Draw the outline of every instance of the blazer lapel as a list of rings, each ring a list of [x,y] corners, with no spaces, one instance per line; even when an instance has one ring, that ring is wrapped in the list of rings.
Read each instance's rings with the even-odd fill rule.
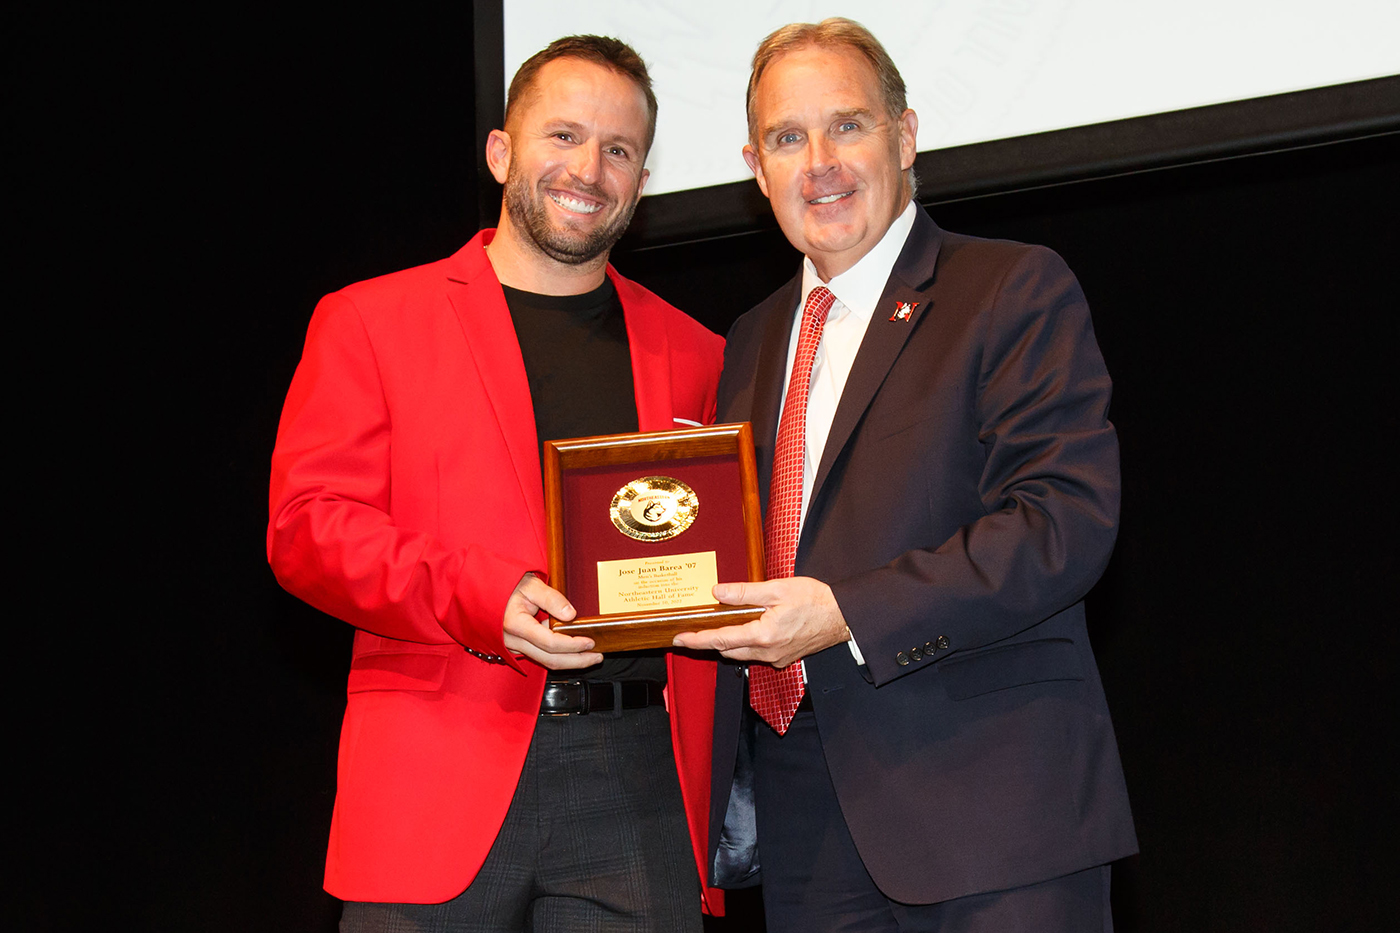
[[[761,509],[766,512],[783,388],[788,377],[787,360],[792,326],[801,292],[802,277],[800,273],[769,299],[765,318],[761,323],[759,356],[757,361],[752,410],[750,414],[755,444]]]
[[[447,296],[459,320],[468,349],[474,361],[492,411],[503,436],[542,555],[546,550],[543,532],[545,527],[538,441],[529,386],[518,341],[501,287],[484,249],[494,231],[483,231],[448,261]]]
[[[607,271],[617,290],[623,310],[630,354],[639,431],[647,432],[671,430],[682,426],[674,422],[674,416],[668,335],[659,315],[643,313],[641,306],[645,299],[634,284],[620,276],[609,263]]]
[[[811,502],[815,503],[833,466],[895,362],[913,330],[930,310],[931,301],[927,290],[931,284],[943,233],[920,207],[913,226],[869,324],[846,382],[832,422],[812,490]],[[898,301],[916,305],[907,319],[890,321]]]

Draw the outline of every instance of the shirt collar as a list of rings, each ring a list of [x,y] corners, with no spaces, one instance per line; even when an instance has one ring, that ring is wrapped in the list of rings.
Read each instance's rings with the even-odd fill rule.
[[[877,244],[848,270],[823,283],[810,259],[804,257],[801,301],[798,307],[804,307],[809,294],[814,288],[824,285],[831,290],[839,305],[868,319],[873,314],[914,223],[917,207],[912,199],[895,219]]]

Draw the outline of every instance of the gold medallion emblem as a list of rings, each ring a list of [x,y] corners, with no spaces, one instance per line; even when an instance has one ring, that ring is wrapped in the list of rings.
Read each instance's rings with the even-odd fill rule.
[[[698,498],[693,489],[683,482],[668,476],[648,476],[631,481],[619,490],[612,500],[610,511],[611,522],[625,535],[641,541],[659,541],[675,537],[690,527],[698,513]]]

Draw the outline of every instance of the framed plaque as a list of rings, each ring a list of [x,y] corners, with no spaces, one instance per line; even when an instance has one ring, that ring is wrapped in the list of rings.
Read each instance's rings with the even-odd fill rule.
[[[710,592],[716,582],[764,580],[762,529],[751,427],[747,422],[664,432],[611,435],[545,442],[543,464],[548,540],[548,582],[568,598],[578,613],[573,621],[550,620],[555,632],[592,637],[601,652],[670,646],[676,633],[742,623],[759,617],[761,608],[718,605]]]

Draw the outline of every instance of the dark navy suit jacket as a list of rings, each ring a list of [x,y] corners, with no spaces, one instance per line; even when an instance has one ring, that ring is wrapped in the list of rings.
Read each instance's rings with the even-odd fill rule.
[[[818,471],[796,558],[796,572],[829,583],[868,665],[861,669],[844,643],[807,658],[808,687],[837,797],[861,857],[880,890],[901,903],[928,903],[1042,881],[1133,853],[1136,842],[1115,739],[1086,627],[1082,600],[1106,567],[1115,539],[1119,500],[1118,446],[1108,415],[1111,388],[1082,291],[1061,257],[1044,248],[945,233],[920,209],[848,376]],[[800,275],[735,323],[729,335],[719,398],[719,421],[752,421],[765,509],[790,329],[800,293]],[[743,678],[721,670],[717,683],[711,849],[712,867],[728,807],[742,720]],[[741,793],[728,832],[746,822]],[[895,317],[897,301],[916,305],[906,318]]]

